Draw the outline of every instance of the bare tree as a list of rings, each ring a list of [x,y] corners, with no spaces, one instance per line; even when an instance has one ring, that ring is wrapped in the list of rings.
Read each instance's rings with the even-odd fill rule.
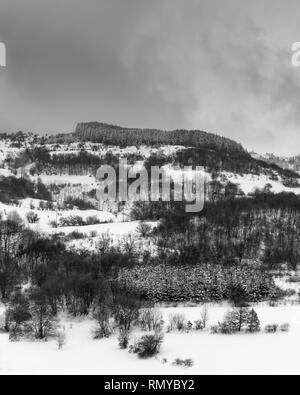
[[[209,319],[208,308],[206,304],[205,304],[201,312],[201,319],[203,327],[204,330],[207,326],[207,324]]]
[[[152,228],[149,224],[143,223],[142,223],[137,227],[136,232],[140,237],[146,238],[151,234]]]
[[[57,331],[57,335],[56,339],[59,351],[60,350],[61,350],[66,343],[67,339],[67,336],[65,330],[61,329]]]
[[[129,234],[123,238],[122,247],[123,251],[127,254],[130,259],[134,259],[136,257],[137,251],[137,242],[136,238],[133,234]]]

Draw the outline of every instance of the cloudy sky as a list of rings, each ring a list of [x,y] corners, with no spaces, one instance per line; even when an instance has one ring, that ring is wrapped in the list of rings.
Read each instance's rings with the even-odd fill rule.
[[[191,128],[206,130],[234,138],[250,150],[288,154],[300,153],[300,69],[291,65],[291,44],[300,40],[300,0],[157,0],[0,0],[0,40],[7,46],[7,68],[0,68],[0,132],[21,130],[42,133],[71,132],[79,121],[100,121],[136,127]]]

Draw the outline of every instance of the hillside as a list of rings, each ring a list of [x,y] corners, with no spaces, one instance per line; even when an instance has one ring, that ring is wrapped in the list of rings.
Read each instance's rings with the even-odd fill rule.
[[[262,349],[266,355],[259,368],[278,365],[278,360],[270,357],[275,338],[285,337],[283,348],[298,341],[299,322],[292,321],[299,304],[300,277],[299,272],[300,252],[300,176],[295,172],[250,156],[238,143],[204,132],[163,132],[130,130],[102,124],[100,139],[77,126],[77,133],[43,137],[22,133],[0,136],[0,346],[7,350],[4,361],[0,359],[0,371],[71,372],[111,372],[129,373],[133,365],[137,371],[163,371],[173,374],[189,368],[188,373],[216,369],[214,360],[208,367],[206,362],[228,335],[228,347],[235,362],[239,357],[239,351],[248,344],[254,356]],[[174,179],[178,168],[201,165],[205,167],[207,201],[202,213],[186,215],[184,204],[176,202],[111,202],[100,204],[96,197],[98,181],[95,177],[97,169],[105,163],[117,168],[121,157],[127,159],[129,165],[143,166],[148,170],[153,166],[159,166]],[[119,337],[123,326],[123,312],[128,312],[130,325],[124,340],[129,350],[133,350],[135,339],[146,335],[144,319],[149,316],[162,335],[162,346],[157,358],[142,359],[124,349]],[[228,334],[228,311],[237,314],[233,308],[240,298],[246,301],[245,320],[238,334],[234,326]],[[253,333],[248,331],[247,321],[254,308],[260,322]],[[21,306],[25,314],[22,323],[14,322]],[[51,324],[43,330],[35,330],[40,319]],[[299,370],[288,358],[283,368]],[[19,355],[31,355],[29,365],[23,362]],[[227,357],[223,354],[217,368],[221,370]],[[196,350],[208,347],[201,358]],[[174,327],[174,317],[180,317],[179,323]],[[103,363],[100,355],[110,355]],[[46,312],[41,319],[40,311]]]
[[[279,156],[269,153],[263,155],[254,153],[251,153],[251,154],[253,158],[261,160],[269,164],[274,164],[284,169],[287,169],[295,172],[300,173],[300,155],[293,156],[291,157]]]
[[[97,122],[83,123],[78,124],[75,131],[75,135],[82,141],[89,141],[107,144],[125,146],[138,145],[146,145],[150,146],[159,145],[172,145],[201,148],[218,149],[241,152],[245,152],[242,146],[234,141],[224,137],[198,130],[176,130],[170,131],[155,129],[126,128]]]
[[[155,129],[126,128],[99,122],[90,122],[86,123],[79,123],[73,135],[74,141],[78,140],[84,143],[89,142],[122,147],[135,146],[139,147],[144,145],[149,147],[168,146],[174,146],[181,147],[176,153],[175,163],[181,165],[205,166],[209,172],[220,171],[229,171],[241,174],[250,173],[255,174],[268,173],[271,177],[278,174],[285,178],[299,178],[299,175],[287,168],[282,169],[282,167],[259,158],[254,158],[237,142],[225,137],[199,130],[174,130],[170,131]],[[173,158],[169,158],[169,162],[173,162]]]

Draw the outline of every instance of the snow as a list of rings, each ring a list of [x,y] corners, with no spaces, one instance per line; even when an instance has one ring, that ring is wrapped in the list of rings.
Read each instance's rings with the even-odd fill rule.
[[[7,169],[0,169],[0,176],[8,177],[12,175],[12,173]]]
[[[67,344],[60,352],[54,339],[47,342],[22,341],[15,343],[9,343],[7,334],[0,334],[0,374],[35,374],[42,375],[57,374],[86,375],[91,374],[114,375],[134,375],[145,374],[149,375],[212,374],[257,374],[261,375],[300,374],[300,366],[298,362],[298,357],[300,350],[299,334],[300,328],[300,312],[299,305],[281,305],[277,307],[270,307],[264,303],[255,306],[263,326],[274,323],[282,324],[287,322],[291,324],[291,330],[287,333],[247,335],[243,334],[230,336],[222,335],[213,335],[208,332],[170,333],[165,335],[165,340],[160,353],[157,357],[147,360],[141,360],[135,355],[119,349],[116,337],[105,340],[93,340],[91,333],[94,324],[91,319],[77,319],[63,316],[61,320],[61,326],[65,327],[67,335]],[[160,308],[167,322],[170,314],[182,312],[192,321],[199,319],[202,306],[182,307]],[[208,305],[209,325],[215,324],[221,319],[230,307],[226,304]],[[194,366],[190,368],[174,367],[171,363],[177,358],[185,359],[190,358],[194,361]],[[167,363],[162,362],[166,357]]]
[[[32,199],[19,200],[20,206],[7,205],[0,202],[0,212],[8,213],[13,211],[17,212],[29,227],[33,228],[37,228],[46,232],[52,232],[53,228],[51,228],[50,223],[51,221],[55,221],[61,218],[66,218],[72,216],[80,216],[85,220],[89,217],[97,217],[101,222],[112,221],[116,218],[113,214],[96,210],[79,210],[75,209],[71,210],[62,210],[58,211],[50,210],[37,210],[36,208],[39,206],[40,200]],[[38,224],[28,224],[26,221],[26,215],[30,210],[38,214],[40,219]],[[35,207],[35,209],[31,209],[31,205]]]
[[[300,188],[293,188],[285,187],[279,177],[278,181],[271,180],[268,176],[261,174],[262,175],[244,174],[243,176],[236,174],[225,172],[221,173],[226,177],[228,181],[233,182],[231,183],[239,184],[242,190],[246,195],[255,191],[256,188],[261,190],[267,185],[265,184],[270,184],[272,187],[271,191],[274,193],[291,192],[296,194],[300,194]]]
[[[62,232],[66,234],[69,234],[75,231],[77,231],[81,233],[88,234],[91,232],[96,232],[99,234],[104,234],[108,233],[111,235],[119,236],[123,236],[127,234],[134,233],[141,221],[133,221],[131,222],[114,223],[100,224],[87,226],[83,226],[77,227],[79,226],[69,227],[62,227],[54,229],[51,229],[51,232],[54,233]]]
[[[42,182],[47,185],[53,184],[60,185],[86,185],[95,184],[95,179],[93,176],[85,175],[87,176],[57,175],[40,175],[39,178],[41,178]]]

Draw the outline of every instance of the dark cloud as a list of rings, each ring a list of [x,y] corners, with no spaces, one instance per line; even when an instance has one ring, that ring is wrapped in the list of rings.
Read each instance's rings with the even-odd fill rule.
[[[290,45],[300,38],[297,17],[300,7],[297,1],[262,0],[249,2],[237,0],[85,0],[0,0],[0,40],[6,43],[8,51],[8,68],[0,70],[0,131],[27,130],[52,133],[73,131],[76,122],[96,120],[131,126],[171,128],[195,128],[204,129],[234,138],[250,149],[288,153],[298,153],[299,132],[300,70],[291,66]]]

